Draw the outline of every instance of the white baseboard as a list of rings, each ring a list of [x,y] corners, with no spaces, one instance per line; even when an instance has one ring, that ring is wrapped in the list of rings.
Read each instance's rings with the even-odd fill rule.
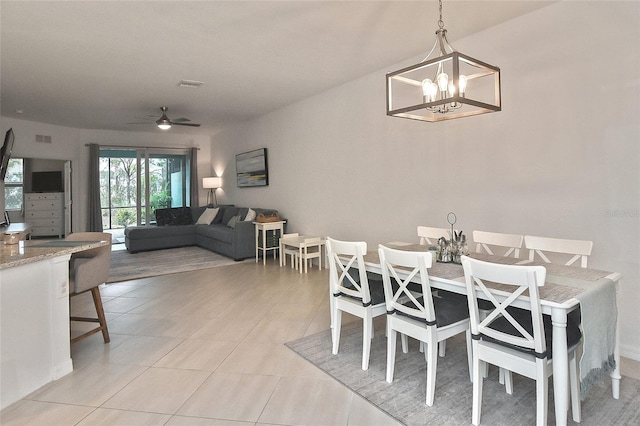
[[[636,361],[640,361],[640,348],[634,346],[621,344],[620,347],[620,353],[621,357],[623,357],[631,359]]]

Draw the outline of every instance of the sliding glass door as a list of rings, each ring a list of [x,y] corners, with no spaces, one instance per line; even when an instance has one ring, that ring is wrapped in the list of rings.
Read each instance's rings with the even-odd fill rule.
[[[190,162],[188,150],[139,148],[100,148],[101,203],[103,219],[103,228],[108,229],[116,229],[128,226],[149,224],[155,222],[154,211],[159,208],[190,206]]]

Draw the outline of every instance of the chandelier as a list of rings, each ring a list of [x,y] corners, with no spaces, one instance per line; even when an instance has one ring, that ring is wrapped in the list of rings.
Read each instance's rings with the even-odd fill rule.
[[[448,42],[442,18],[442,0],[439,0],[439,19],[435,42],[427,57],[417,64],[386,74],[387,98],[387,115],[430,122],[434,122],[500,111],[501,107],[500,69],[456,51]],[[429,59],[436,50],[441,56]]]

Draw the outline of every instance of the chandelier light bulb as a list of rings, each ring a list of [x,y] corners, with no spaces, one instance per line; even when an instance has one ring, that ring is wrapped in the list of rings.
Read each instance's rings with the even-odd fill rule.
[[[456,88],[452,80],[450,83],[449,81],[448,88],[449,96],[454,96],[456,92]]]
[[[465,75],[460,75],[459,78],[459,92],[461,96],[464,96],[466,90],[468,79]]]
[[[446,92],[448,88],[448,76],[446,73],[442,72],[437,76],[437,81],[439,88],[440,92]]]
[[[430,102],[434,101],[436,97],[438,88],[438,86],[429,79],[426,79],[422,81],[422,85],[423,95],[425,99],[425,101]]]

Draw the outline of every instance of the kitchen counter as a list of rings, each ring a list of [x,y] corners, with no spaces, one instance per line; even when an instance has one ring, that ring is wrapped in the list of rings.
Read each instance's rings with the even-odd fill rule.
[[[77,252],[94,248],[100,247],[108,243],[105,241],[77,241],[55,240],[29,240],[27,241],[21,241],[16,244],[8,245],[0,243],[0,270],[8,268],[27,264],[54,257],[71,254]]]
[[[31,240],[9,245],[0,244],[0,370],[2,374],[0,382],[0,410],[12,404],[50,382],[56,380],[73,371],[73,365],[70,353],[69,307],[69,261],[73,253],[106,245],[107,241]]]

